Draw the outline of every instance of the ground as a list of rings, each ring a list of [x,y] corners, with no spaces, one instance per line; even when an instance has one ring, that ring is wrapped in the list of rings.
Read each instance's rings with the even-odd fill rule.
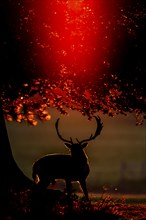
[[[123,215],[125,220],[146,220],[146,204],[132,205],[128,204],[130,205],[125,205],[125,207],[123,207]]]
[[[146,195],[126,195],[125,198],[120,195],[111,195],[107,193],[100,194],[98,195],[94,194],[90,194],[91,201],[86,201],[82,194],[78,194],[72,193],[72,195],[69,199],[66,192],[62,192],[58,190],[47,190],[43,192],[34,192],[30,189],[23,192],[15,193],[12,189],[10,193],[9,203],[9,207],[2,219],[7,220],[31,220],[36,219],[49,220],[47,219],[70,220],[78,219],[83,220],[93,220],[97,219],[104,220],[146,220]]]

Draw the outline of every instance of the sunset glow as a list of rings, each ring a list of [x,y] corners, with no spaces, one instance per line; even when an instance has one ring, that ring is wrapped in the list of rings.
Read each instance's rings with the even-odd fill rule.
[[[107,63],[103,57],[103,42],[105,48],[108,49],[110,42],[107,36],[102,39],[103,30],[102,23],[99,12],[101,13],[101,11],[104,6],[96,2],[92,0],[63,0],[59,1],[55,0],[50,3],[49,1],[41,4],[41,6],[36,4],[35,21],[34,27],[35,27],[34,37],[38,36],[36,40],[37,46],[36,48],[39,53],[39,61],[47,73],[48,69],[57,73],[65,74],[78,75],[82,74],[87,75],[94,72],[98,70],[99,65]]]
[[[70,8],[72,10],[77,11],[81,10],[83,2],[85,1],[83,0],[68,0],[67,3],[68,8]]]

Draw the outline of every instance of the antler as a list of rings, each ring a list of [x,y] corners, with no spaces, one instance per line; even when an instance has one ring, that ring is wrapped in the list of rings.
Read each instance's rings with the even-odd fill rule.
[[[62,141],[73,144],[72,138],[70,136],[70,140],[67,140],[63,138],[60,134],[58,129],[58,125],[60,118],[58,118],[55,124],[56,130],[59,137]]]
[[[83,144],[81,143],[87,142],[94,139],[99,135],[100,135],[100,133],[103,127],[103,122],[102,124],[101,120],[99,116],[94,116],[96,120],[97,124],[97,127],[94,136],[92,133],[91,136],[87,139],[83,139],[85,140],[79,141],[76,137],[76,140],[79,142],[77,143]]]

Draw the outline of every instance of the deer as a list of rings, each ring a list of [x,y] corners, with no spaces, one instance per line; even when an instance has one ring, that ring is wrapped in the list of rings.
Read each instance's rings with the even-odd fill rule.
[[[89,174],[90,171],[88,158],[84,150],[84,149],[88,144],[88,142],[95,139],[100,133],[103,127],[103,124],[99,116],[93,116],[96,120],[97,126],[94,136],[92,133],[89,138],[79,141],[77,137],[76,139],[76,143],[75,144],[70,136],[70,140],[65,139],[60,133],[58,127],[59,122],[60,118],[58,118],[55,124],[57,134],[61,141],[63,141],[65,145],[69,150],[71,154],[50,154],[46,155],[34,162],[33,167],[32,178],[33,176],[34,183],[42,188],[47,188],[51,183],[55,185],[55,180],[60,179],[61,179],[65,180],[66,184],[66,190],[68,195],[71,195],[71,183],[72,181],[76,181],[80,183],[80,187],[83,192],[86,199],[89,200],[88,193],[86,185],[86,179]]]

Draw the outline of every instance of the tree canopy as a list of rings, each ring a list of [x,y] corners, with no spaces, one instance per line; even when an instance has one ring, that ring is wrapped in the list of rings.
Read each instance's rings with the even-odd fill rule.
[[[90,119],[93,115],[100,111],[111,116],[119,114],[135,113],[137,120],[137,124],[142,124],[146,114],[145,80],[146,69],[146,65],[144,53],[146,48],[146,8],[143,0],[135,1],[130,0],[126,2],[121,0],[103,1],[89,1],[81,0],[77,2],[70,0],[57,0],[49,1],[45,0],[40,3],[39,1],[6,1],[1,3],[1,20],[2,24],[1,55],[1,97],[5,118],[10,121],[15,120],[19,122],[26,121],[33,125],[37,125],[37,120],[50,120],[49,107],[55,107],[63,114],[67,113],[67,109],[74,109],[79,111]]]

